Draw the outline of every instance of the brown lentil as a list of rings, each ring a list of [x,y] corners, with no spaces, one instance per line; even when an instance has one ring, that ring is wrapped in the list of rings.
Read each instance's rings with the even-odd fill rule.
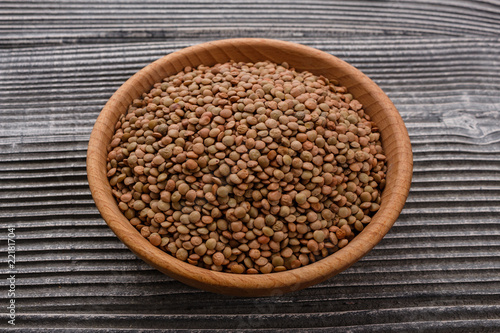
[[[385,180],[386,165],[378,128],[365,113],[362,105],[333,80],[307,72],[297,72],[287,64],[279,65],[267,61],[255,63],[227,63],[186,69],[164,79],[130,105],[127,114],[121,116],[108,149],[107,174],[120,210],[149,242],[181,260],[205,268],[237,274],[271,273],[293,269],[316,261],[344,247],[363,230],[380,207]]]

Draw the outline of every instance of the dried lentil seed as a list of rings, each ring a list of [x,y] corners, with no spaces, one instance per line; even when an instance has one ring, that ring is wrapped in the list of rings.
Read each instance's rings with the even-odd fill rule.
[[[127,115],[121,117],[116,126],[117,131],[109,147],[107,174],[121,210],[151,243],[180,259],[194,265],[239,274],[248,274],[277,272],[309,264],[348,244],[349,240],[364,229],[380,206],[380,195],[385,183],[385,158],[377,129],[365,115],[361,104],[335,82],[304,72],[299,74],[287,64],[278,65],[267,62],[240,64],[230,62],[212,67],[185,68],[182,72],[166,78],[141,99],[134,100]]]

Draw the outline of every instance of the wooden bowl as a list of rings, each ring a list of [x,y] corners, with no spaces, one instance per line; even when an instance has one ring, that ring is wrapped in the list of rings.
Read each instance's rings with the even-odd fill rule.
[[[279,295],[304,288],[323,281],[341,272],[356,262],[373,248],[391,228],[404,206],[410,187],[412,172],[412,153],[409,137],[401,117],[392,102],[374,82],[354,67],[331,55],[316,49],[293,43],[276,40],[250,38],[246,39],[232,39],[210,42],[186,48],[168,55],[148,65],[133,76],[120,87],[103,108],[96,122],[90,137],[87,156],[87,166],[88,180],[93,198],[103,218],[119,239],[139,257],[160,271],[188,285],[218,293],[242,296],[258,296]],[[159,82],[165,77],[178,73],[187,66],[213,65],[230,60],[250,62],[269,60],[276,63],[287,62],[299,71],[307,70],[315,74],[337,79],[358,100],[363,104],[365,111],[379,127],[387,160],[387,177],[380,208],[366,228],[345,247],[320,261],[293,270],[267,274],[236,274],[212,271],[183,262],[155,247],[135,229],[120,211],[114,198],[106,175],[106,146],[110,143],[118,117],[125,113],[132,101],[151,89],[154,83]]]

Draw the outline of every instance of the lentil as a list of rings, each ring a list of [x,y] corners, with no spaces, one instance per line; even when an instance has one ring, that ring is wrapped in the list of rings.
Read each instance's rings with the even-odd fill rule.
[[[265,61],[256,63],[226,63],[185,69],[164,79],[130,105],[127,114],[121,116],[108,149],[107,174],[120,209],[138,231],[152,244],[181,260],[204,268],[238,274],[270,273],[293,269],[316,261],[344,247],[363,230],[380,207],[382,190],[385,184],[386,161],[377,127],[364,112],[363,107],[344,87],[308,72],[297,72],[287,64],[280,65]]]

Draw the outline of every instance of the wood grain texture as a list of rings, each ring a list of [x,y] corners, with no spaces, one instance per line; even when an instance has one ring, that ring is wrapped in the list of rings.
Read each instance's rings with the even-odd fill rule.
[[[376,245],[389,230],[401,212],[410,188],[413,164],[410,140],[404,123],[391,101],[376,84],[358,70],[341,60],[325,52],[298,44],[278,40],[245,38],[208,42],[183,49],[166,56],[148,65],[125,82],[110,99],[98,117],[90,138],[87,156],[87,169],[89,185],[94,199],[101,214],[114,233],[139,257],[166,274],[192,286],[224,294],[243,296],[270,296],[298,290],[323,281],[351,266]],[[250,62],[268,60],[278,63],[287,62],[299,71],[306,70],[325,77],[339,80],[363,105],[365,111],[379,127],[388,164],[387,181],[380,209],[366,228],[347,246],[327,258],[301,268],[283,272],[261,275],[240,275],[208,270],[179,261],[150,244],[129,222],[118,209],[106,176],[106,149],[114,133],[114,126],[120,115],[125,113],[132,101],[151,89],[154,83],[159,82],[164,78],[177,73],[187,66],[196,67],[202,64],[210,66],[232,60]]]
[[[19,321],[15,328],[7,327],[5,309],[0,310],[0,330],[27,332],[116,332],[159,331],[332,332],[499,332],[498,307],[500,296],[500,93],[500,39],[500,4],[496,1],[328,1],[187,1],[124,1],[64,0],[30,1],[0,0],[0,226],[16,226]],[[91,197],[86,178],[86,148],[95,119],[111,96],[129,77],[154,60],[188,46],[211,40],[234,37],[264,37],[282,39],[311,46],[336,56],[357,67],[375,81],[392,100],[404,120],[412,143],[414,172],[408,201],[395,224],[377,246],[349,269],[319,284],[281,296],[258,298],[232,297],[199,291],[166,276],[137,258],[112,232],[101,217]],[[0,232],[0,252],[6,254],[5,234]],[[0,265],[1,282],[9,274],[6,266]],[[8,304],[6,291],[0,294],[0,304]]]

